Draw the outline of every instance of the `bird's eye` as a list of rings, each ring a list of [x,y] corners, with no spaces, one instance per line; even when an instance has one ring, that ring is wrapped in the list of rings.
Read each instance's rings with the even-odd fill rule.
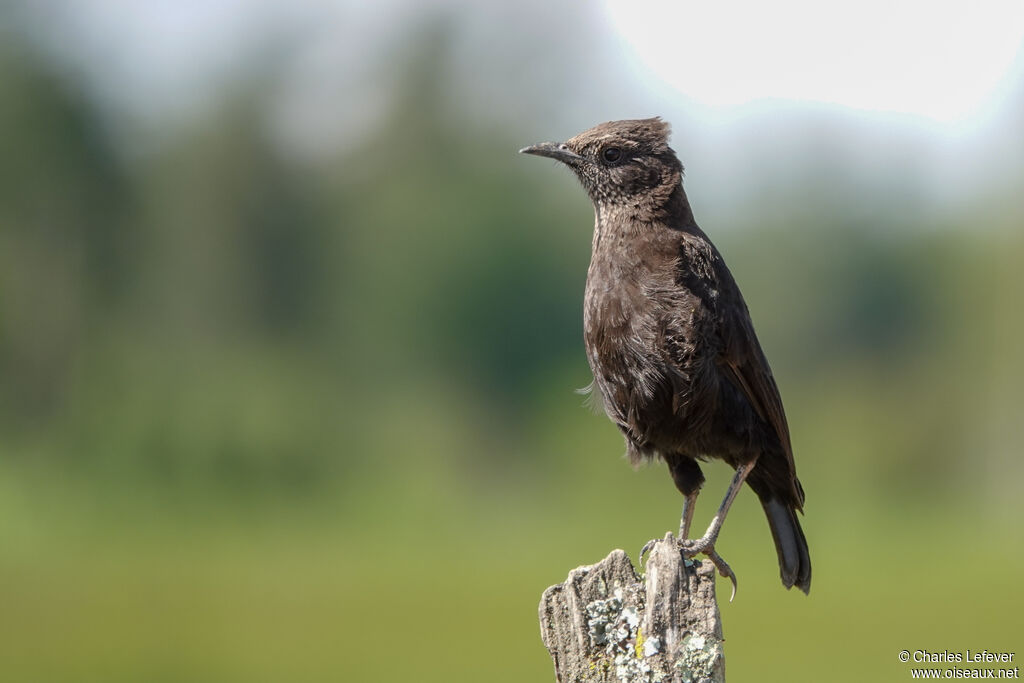
[[[617,163],[622,157],[622,153],[619,148],[609,147],[602,152],[602,158],[609,163]]]

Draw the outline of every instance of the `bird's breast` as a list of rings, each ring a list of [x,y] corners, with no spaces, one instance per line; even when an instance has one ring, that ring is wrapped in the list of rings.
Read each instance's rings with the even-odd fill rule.
[[[694,392],[709,383],[700,381],[708,375],[704,320],[706,312],[699,298],[676,279],[679,272],[678,248],[629,244],[613,249],[614,243],[604,240],[593,253],[587,281],[584,309],[584,335],[588,360],[606,412],[627,436],[628,441],[644,451],[685,448],[694,419],[701,420],[692,406],[704,404]]]
[[[656,303],[649,295],[650,271],[644,264],[626,259],[610,261],[595,253],[588,276],[584,305],[584,335],[588,361],[607,413],[620,425],[636,422],[638,414],[646,412],[664,384],[663,365],[658,356]]]

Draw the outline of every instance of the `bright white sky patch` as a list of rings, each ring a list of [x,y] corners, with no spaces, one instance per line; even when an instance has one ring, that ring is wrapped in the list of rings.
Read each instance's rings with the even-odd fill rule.
[[[955,3],[938,0],[864,0],[854,3],[833,3],[808,0],[747,1],[681,0],[605,0],[612,25],[633,48],[649,74],[691,98],[708,105],[733,105],[763,98],[780,98],[834,103],[861,109],[919,114],[941,121],[960,121],[979,109],[1007,73],[1024,41],[1024,0],[981,0]]]

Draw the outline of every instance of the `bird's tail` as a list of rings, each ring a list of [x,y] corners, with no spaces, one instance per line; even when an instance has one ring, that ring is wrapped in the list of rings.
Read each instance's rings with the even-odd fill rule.
[[[811,566],[807,542],[797,516],[795,506],[782,501],[771,495],[760,497],[769,525],[778,555],[781,579],[787,589],[795,585],[805,593],[809,593],[811,578]]]

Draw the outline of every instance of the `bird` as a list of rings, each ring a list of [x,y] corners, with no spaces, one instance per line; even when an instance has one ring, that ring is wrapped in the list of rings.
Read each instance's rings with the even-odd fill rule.
[[[797,513],[803,514],[805,495],[796,473],[789,428],[777,384],[758,339],[745,300],[721,253],[697,224],[683,185],[684,167],[669,144],[670,124],[657,117],[604,122],[563,142],[546,142],[522,148],[521,153],[555,159],[572,170],[593,203],[595,222],[584,296],[584,344],[598,402],[625,438],[627,456],[633,465],[660,459],[666,463],[676,488],[684,498],[677,543],[686,557],[705,554],[736,589],[736,575],[714,547],[729,509],[745,481],[760,500],[774,541],[783,585],[810,593],[811,567],[808,546]],[[699,463],[714,459],[724,461],[736,471],[716,514],[701,538],[688,539],[696,501],[705,479]]]

